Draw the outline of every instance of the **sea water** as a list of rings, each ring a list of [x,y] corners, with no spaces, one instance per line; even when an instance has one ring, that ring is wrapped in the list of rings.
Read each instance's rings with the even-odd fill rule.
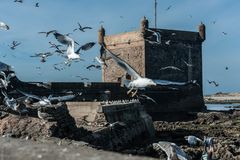
[[[227,111],[231,109],[233,109],[240,110],[240,108],[238,107],[239,108],[234,108],[234,106],[239,106],[240,106],[239,102],[238,104],[204,104],[207,106],[207,110],[212,110],[223,111]],[[230,107],[231,106],[233,107]]]

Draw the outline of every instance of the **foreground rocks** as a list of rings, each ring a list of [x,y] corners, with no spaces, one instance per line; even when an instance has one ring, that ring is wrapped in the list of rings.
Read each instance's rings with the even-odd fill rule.
[[[2,115],[0,119],[0,134],[4,137],[0,139],[0,147],[1,155],[6,159],[35,159],[79,159],[82,154],[85,159],[109,159],[113,158],[120,159],[139,159],[139,157],[129,157],[129,155],[138,155],[158,158],[162,160],[166,159],[165,153],[160,151],[156,152],[151,144],[160,141],[167,141],[176,143],[179,146],[194,160],[200,159],[203,152],[203,147],[190,147],[183,137],[189,135],[194,135],[202,139],[205,136],[214,137],[215,145],[214,157],[223,160],[236,160],[240,159],[240,111],[216,112],[190,113],[194,119],[174,122],[160,121],[155,121],[154,126],[156,133],[156,137],[151,142],[147,141],[143,133],[137,140],[131,140],[132,135],[143,132],[141,126],[146,123],[144,119],[128,123],[118,122],[109,124],[99,128],[92,128],[90,133],[81,127],[87,128],[92,127],[83,121],[76,124],[74,120],[69,113],[65,104],[59,104],[53,107],[47,107],[37,110],[46,115],[43,119],[38,118],[36,109],[30,110],[29,115],[22,116],[11,114]],[[125,154],[123,155],[100,151],[87,147],[92,145],[93,144],[105,149],[112,149]],[[137,113],[135,109],[136,115],[141,115],[148,121],[148,117],[141,111]],[[129,110],[126,115],[121,117],[126,118],[133,114]],[[78,140],[87,140],[90,144]],[[16,137],[22,139],[13,139],[9,137]],[[114,113],[119,110],[114,107]],[[104,120],[100,117],[100,123]],[[133,144],[132,141],[138,142]],[[110,119],[115,117],[107,117]],[[149,159],[145,157],[143,159]]]
[[[173,142],[180,146],[186,153],[192,157],[192,159],[196,160],[200,159],[203,151],[203,147],[195,147],[193,148],[188,146],[187,142],[184,140],[184,136],[189,135],[194,135],[203,139],[204,136],[213,137],[215,143],[216,149],[214,153],[214,157],[223,160],[236,160],[240,159],[240,111],[231,111],[227,112],[218,112],[198,113],[196,119],[189,121],[179,122],[175,122],[157,121],[153,123],[157,132],[157,140],[163,140]]]
[[[0,120],[0,135],[9,136],[19,138],[23,138],[27,137],[29,138],[36,139],[40,137],[48,137],[71,138],[77,138],[77,136],[82,136],[79,134],[85,134],[83,129],[77,128],[74,120],[69,113],[67,108],[64,103],[59,103],[59,104],[37,108],[29,108],[29,113],[24,115],[14,114],[7,114],[3,112],[5,115]],[[41,118],[38,117],[39,113],[41,116]]]

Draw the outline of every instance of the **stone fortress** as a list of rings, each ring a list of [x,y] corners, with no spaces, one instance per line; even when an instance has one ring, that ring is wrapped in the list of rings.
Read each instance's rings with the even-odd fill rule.
[[[202,88],[202,43],[205,39],[205,25],[200,23],[199,28],[199,32],[195,32],[174,30],[163,29],[149,28],[148,21],[145,16],[141,22],[140,30],[138,31],[128,32],[115,35],[105,35],[105,30],[102,26],[99,31],[99,44],[102,44],[104,42],[107,48],[114,53],[131,65],[141,76],[146,77],[153,79],[169,80],[179,82],[185,82],[193,80],[197,80],[197,82]],[[115,82],[125,74],[122,69],[117,66],[113,60],[106,61],[110,67],[104,66],[102,73],[102,80],[105,82]],[[154,31],[160,33],[160,43],[150,43],[156,39],[150,31]],[[160,69],[168,66],[174,66],[180,69],[182,71],[171,69],[160,70]]]

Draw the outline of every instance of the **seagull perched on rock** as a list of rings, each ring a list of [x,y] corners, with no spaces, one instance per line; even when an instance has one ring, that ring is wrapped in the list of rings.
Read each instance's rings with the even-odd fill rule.
[[[7,30],[11,29],[10,28],[6,23],[0,21],[0,29]]]
[[[153,143],[153,149],[157,151],[161,150],[165,152],[167,156],[167,160],[190,160],[190,157],[178,146],[174,143],[171,142],[161,141],[157,143]]]
[[[183,137],[186,139],[184,140],[187,140],[190,146],[195,146],[203,144],[203,140],[202,140],[199,138],[195,136],[191,135]]]
[[[16,47],[20,45],[21,43],[22,42],[14,41],[13,41],[11,45],[8,46],[13,50],[17,48]]]
[[[30,56],[31,57],[40,57],[40,61],[44,63],[45,61],[46,63],[46,58],[53,55],[55,53],[48,52],[44,52],[46,53],[38,53],[34,55]]]
[[[89,26],[83,27],[81,26],[79,22],[78,25],[79,27],[74,29],[73,31],[75,32],[75,31],[79,30],[83,32],[85,32],[86,29],[92,29],[92,27],[87,27]]]

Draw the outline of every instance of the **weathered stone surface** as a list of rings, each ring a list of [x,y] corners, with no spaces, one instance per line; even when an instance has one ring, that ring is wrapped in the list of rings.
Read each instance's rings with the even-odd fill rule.
[[[0,135],[9,135],[15,137],[20,137],[24,138],[28,136],[29,138],[50,137],[58,137],[63,138],[65,137],[72,138],[78,134],[75,134],[79,131],[76,126],[74,120],[70,115],[65,104],[61,103],[56,105],[43,107],[40,109],[42,114],[44,113],[49,115],[48,116],[41,119],[37,117],[37,109],[30,111],[28,115],[18,116],[20,115],[9,114],[1,119],[0,120]]]

